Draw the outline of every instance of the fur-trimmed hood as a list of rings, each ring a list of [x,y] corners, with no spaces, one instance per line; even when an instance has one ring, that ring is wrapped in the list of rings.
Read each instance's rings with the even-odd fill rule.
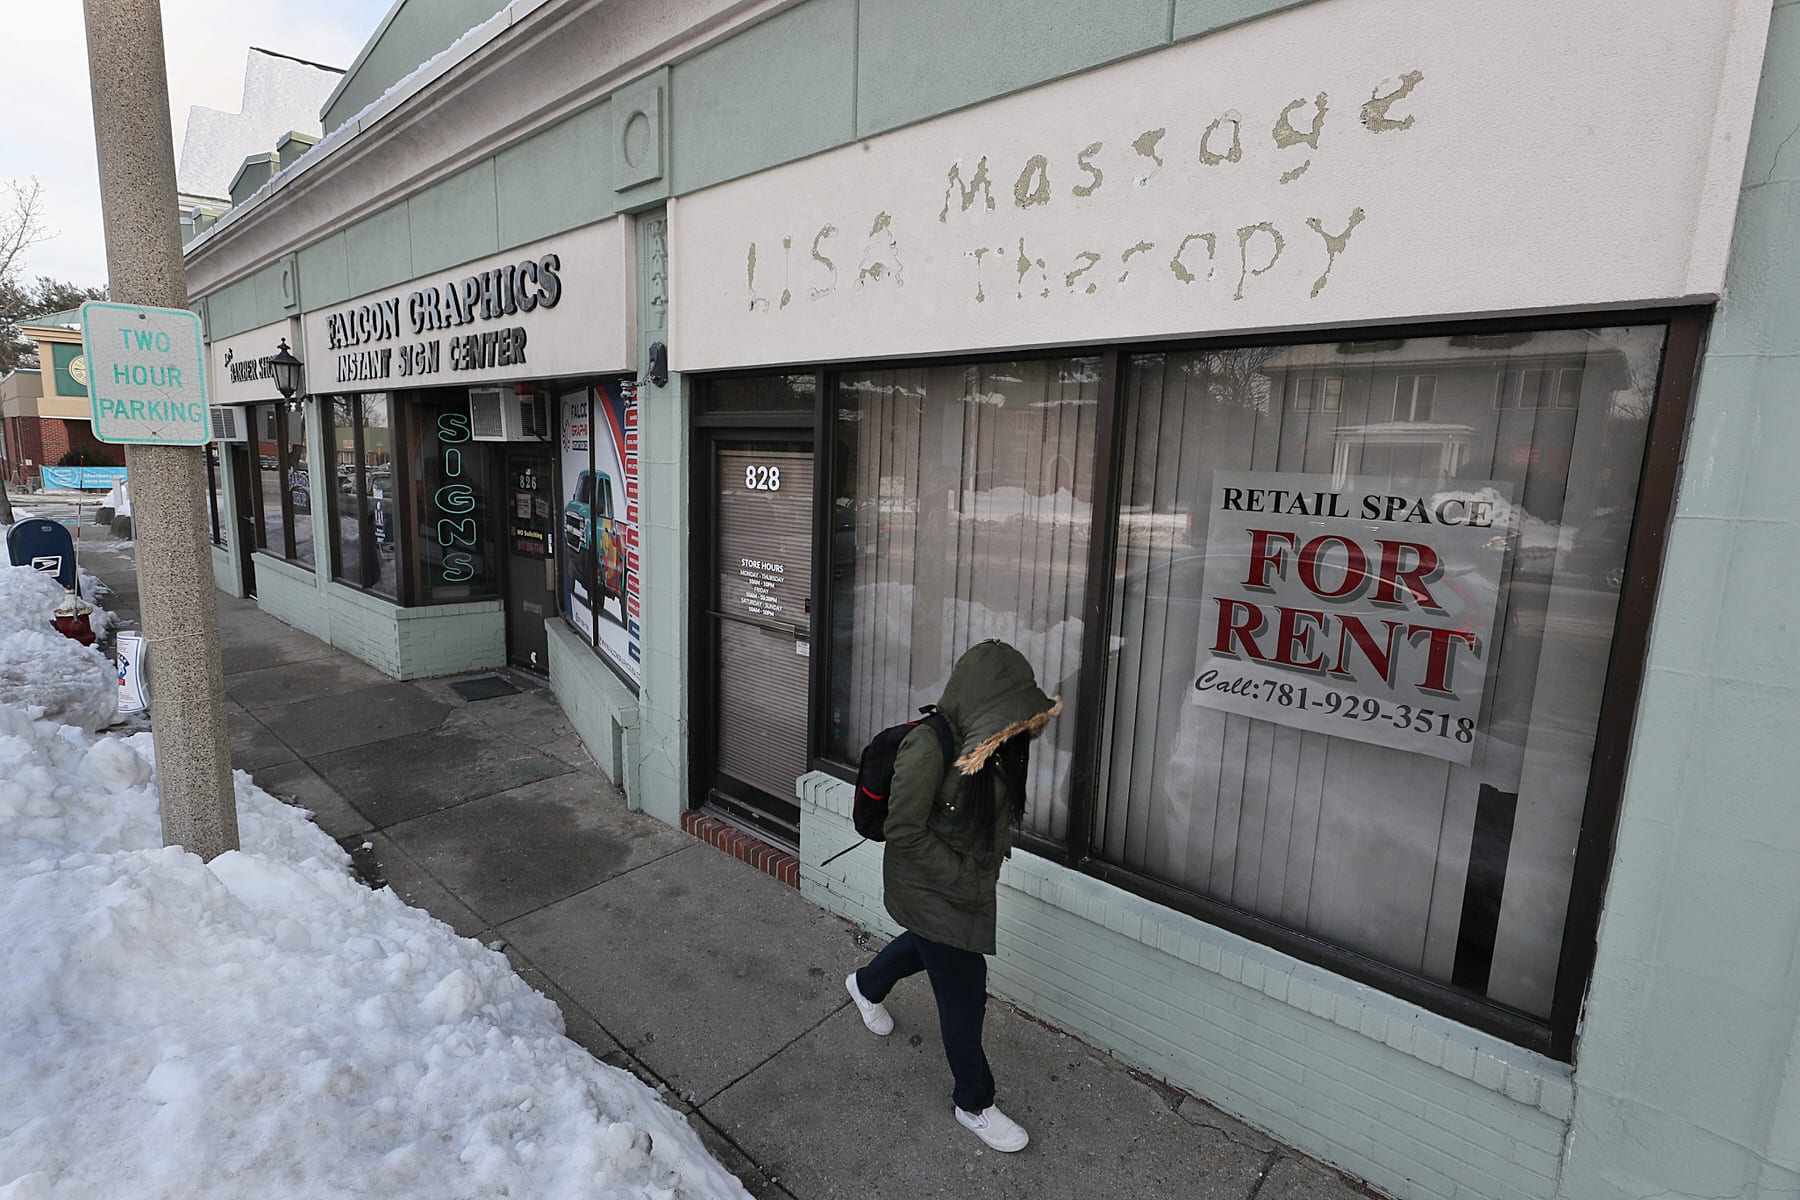
[[[965,775],[974,775],[980,772],[994,753],[1006,742],[1020,735],[1038,736],[1049,722],[1062,713],[1062,700],[1060,696],[1050,698],[1050,708],[1033,716],[1012,723],[983,740],[958,758],[955,765]]]
[[[959,735],[959,752],[955,765],[965,776],[979,773],[1000,746],[1019,735],[1037,736],[1062,710],[1061,698],[1047,697],[1037,686],[1031,665],[1018,650],[1003,641],[992,639],[973,646],[958,661],[937,705]]]

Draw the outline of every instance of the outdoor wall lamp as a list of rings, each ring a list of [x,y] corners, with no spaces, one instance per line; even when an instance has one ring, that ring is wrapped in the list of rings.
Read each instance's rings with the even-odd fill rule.
[[[659,341],[652,344],[649,348],[648,375],[651,383],[658,388],[665,386],[668,381],[667,348],[665,343]]]
[[[285,338],[279,340],[277,353],[269,357],[267,364],[270,375],[277,389],[285,399],[292,399],[301,389],[303,362],[292,354]]]

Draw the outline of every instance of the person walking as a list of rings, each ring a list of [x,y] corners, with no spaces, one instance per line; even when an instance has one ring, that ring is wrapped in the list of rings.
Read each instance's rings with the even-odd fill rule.
[[[952,1072],[955,1119],[995,1150],[1014,1153],[1028,1145],[1029,1134],[995,1105],[995,1083],[981,1043],[986,1001],[987,955],[995,952],[997,880],[1003,860],[1010,855],[1013,828],[1024,815],[1030,743],[1061,710],[1061,700],[1043,694],[1025,657],[1012,646],[995,638],[974,646],[958,659],[937,706],[950,725],[957,755],[947,763],[938,736],[922,724],[903,739],[896,754],[884,836],[884,903],[903,932],[844,983],[868,1030],[882,1037],[893,1031],[893,1019],[882,1002],[898,981],[924,970],[936,999],[945,1054]]]

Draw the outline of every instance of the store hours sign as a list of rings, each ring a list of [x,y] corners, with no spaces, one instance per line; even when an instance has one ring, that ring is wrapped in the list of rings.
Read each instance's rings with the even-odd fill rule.
[[[1454,492],[1419,481],[1340,480],[1330,474],[1218,472],[1212,489],[1202,599],[1200,648],[1192,698],[1198,704],[1299,728],[1402,749],[1462,764],[1470,764],[1485,686],[1495,660],[1492,637],[1506,549],[1511,485],[1485,482]]]

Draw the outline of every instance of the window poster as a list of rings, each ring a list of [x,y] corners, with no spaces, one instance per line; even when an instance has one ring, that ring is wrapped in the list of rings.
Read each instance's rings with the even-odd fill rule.
[[[1358,479],[1322,473],[1220,471],[1214,476],[1202,580],[1200,648],[1192,700],[1198,704],[1299,728],[1415,752],[1465,765],[1471,763],[1484,691],[1497,656],[1492,642],[1503,568],[1510,543],[1511,485],[1481,480],[1454,491],[1423,481]]]
[[[563,560],[563,610],[570,623],[634,681],[641,677],[641,602],[639,588],[639,501],[637,407],[635,385],[628,381],[609,383],[562,396],[561,436]]]
[[[563,551],[559,565],[561,609],[569,624],[590,644],[595,641],[594,576],[592,565],[590,518],[592,485],[592,392],[586,388],[563,394],[560,399],[560,473],[564,491],[561,513]]]

